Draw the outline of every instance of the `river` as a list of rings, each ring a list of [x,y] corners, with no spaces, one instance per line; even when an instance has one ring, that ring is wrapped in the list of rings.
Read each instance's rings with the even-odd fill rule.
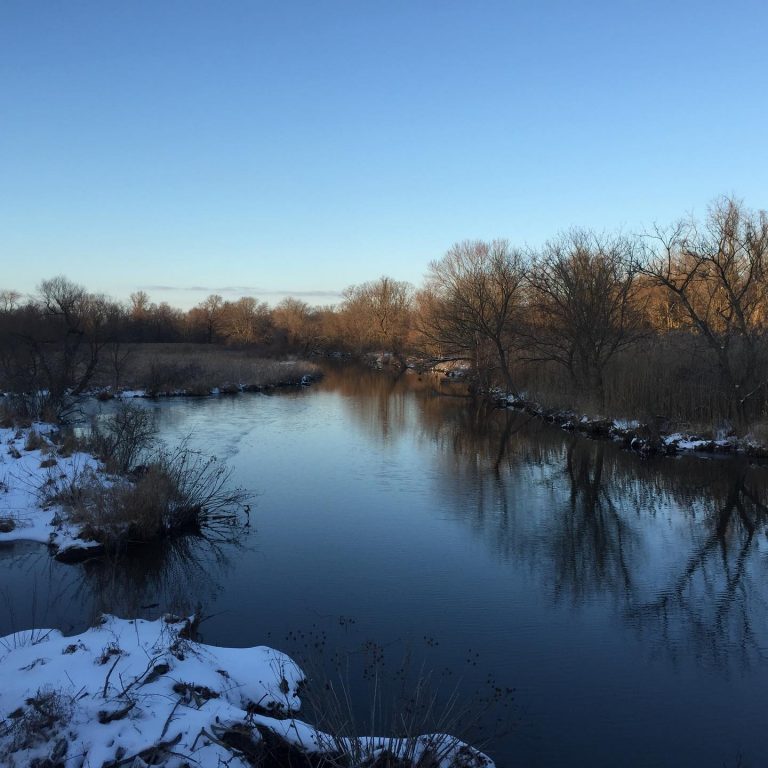
[[[81,632],[100,611],[153,618],[166,610],[198,610],[207,617],[200,628],[204,642],[233,646],[272,645],[321,670],[343,667],[356,715],[366,724],[373,667],[385,700],[399,686],[404,658],[414,675],[428,676],[441,702],[454,689],[459,700],[445,722],[465,728],[502,767],[509,766],[734,766],[765,765],[765,705],[768,700],[768,469],[740,458],[685,457],[644,460],[612,444],[574,436],[519,413],[491,408],[462,396],[461,386],[430,378],[330,365],[325,378],[311,387],[262,395],[141,402],[156,411],[161,437],[171,444],[186,437],[190,444],[229,463],[233,483],[255,492],[248,526],[219,541],[187,540],[126,555],[116,563],[58,564],[41,545],[18,544],[0,549],[0,634],[35,625]],[[473,720],[489,693],[501,696],[493,711]]]

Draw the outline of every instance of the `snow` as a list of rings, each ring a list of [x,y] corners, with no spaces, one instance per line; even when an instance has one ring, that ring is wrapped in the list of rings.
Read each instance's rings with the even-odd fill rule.
[[[115,393],[115,397],[118,398],[130,399],[133,398],[146,398],[147,394],[146,390],[138,389],[133,390],[121,390]]]
[[[635,430],[641,426],[639,420],[616,419],[613,421],[613,425],[616,430],[624,431]]]
[[[78,529],[65,524],[58,515],[59,507],[46,505],[46,489],[62,487],[88,471],[102,471],[99,462],[87,453],[76,452],[68,456],[60,456],[50,438],[55,429],[52,425],[38,423],[27,429],[0,428],[0,543],[22,540],[51,544],[60,552],[73,547],[95,546],[95,542],[87,543],[80,539]],[[39,446],[27,451],[26,445]],[[12,530],[2,530],[9,526]]]
[[[415,763],[425,750],[438,754],[437,768],[492,768],[491,760],[457,739],[443,734],[415,736],[410,740],[375,737],[338,739],[288,715],[300,709],[298,690],[305,675],[289,657],[272,648],[220,648],[193,642],[184,636],[190,620],[162,619],[153,622],[104,616],[98,625],[77,636],[65,637],[57,629],[29,630],[0,638],[0,766],[18,768],[38,762],[72,768],[105,768],[109,766],[150,764],[178,768],[184,764],[248,766],[248,759],[220,740],[233,727],[257,746],[262,738],[256,726],[266,728],[300,750],[326,752],[340,749],[354,756],[374,756],[386,750]],[[26,539],[51,545],[60,554],[73,546],[81,549],[99,544],[80,539],[78,528],[65,523],[60,507],[47,503],[52,491],[78,483],[89,473],[97,473],[102,484],[120,481],[105,474],[98,460],[84,452],[62,457],[51,439],[56,428],[38,423],[27,429],[0,428],[0,543]],[[147,760],[132,758],[143,753]],[[272,717],[278,711],[285,720]]]
[[[205,739],[196,739],[203,727],[215,733],[217,727],[246,720],[249,703],[271,710],[290,712],[300,707],[297,688],[304,675],[290,658],[270,648],[222,649],[190,642],[182,637],[188,621],[121,620],[107,615],[102,623],[78,636],[67,638],[54,629],[0,638],[0,662],[5,674],[0,696],[0,711],[4,718],[21,708],[24,712],[16,721],[33,718],[26,701],[47,694],[56,693],[63,720],[50,726],[40,739],[27,737],[28,746],[12,751],[13,733],[0,734],[0,761],[10,766],[28,765],[35,757],[44,758],[59,737],[69,741],[67,766],[101,766],[107,761],[119,759],[118,747],[127,755],[137,754],[159,742],[181,738],[173,751],[198,754],[202,764],[216,765],[219,757],[230,758],[229,752]],[[114,716],[131,706],[122,718]]]
[[[712,441],[698,438],[691,438],[681,433],[673,433],[663,438],[664,445],[673,446],[680,450],[701,450],[712,444]]]
[[[419,737],[411,741],[367,737],[338,740],[291,716],[301,707],[298,692],[305,678],[302,670],[287,656],[269,647],[225,648],[210,646],[187,639],[192,620],[169,617],[151,622],[104,616],[96,626],[74,637],[64,637],[57,629],[28,631],[0,638],[0,663],[4,672],[0,700],[0,764],[18,768],[57,754],[67,768],[101,768],[119,763],[125,765],[146,764],[132,758],[143,753],[145,757],[161,743],[168,747],[156,754],[168,768],[178,768],[184,764],[248,766],[247,758],[224,743],[225,733],[236,731],[256,748],[262,737],[257,726],[271,731],[298,748],[312,753],[341,748],[354,755],[373,755],[386,749],[415,761],[429,747],[440,755],[439,768],[462,765],[466,768],[493,768],[490,760],[462,742],[444,734]]]

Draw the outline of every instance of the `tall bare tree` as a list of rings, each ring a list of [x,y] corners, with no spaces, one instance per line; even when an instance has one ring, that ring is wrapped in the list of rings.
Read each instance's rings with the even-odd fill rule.
[[[766,374],[760,358],[761,348],[760,341],[765,333],[768,314],[768,213],[750,211],[733,198],[721,198],[711,205],[703,225],[692,219],[681,221],[666,230],[658,227],[646,238],[646,253],[642,268],[648,277],[672,296],[689,329],[700,336],[709,350],[722,387],[737,419],[744,422],[750,405],[765,388]]]
[[[270,328],[271,320],[268,307],[265,302],[258,302],[254,297],[243,297],[234,302],[226,302],[222,309],[222,327],[229,341],[235,344],[252,344],[264,341]]]
[[[211,294],[193,309],[195,318],[203,325],[206,343],[211,344],[213,343],[221,329],[223,317],[224,300],[219,294]]]
[[[348,287],[344,292],[344,298],[341,309],[347,330],[347,336],[357,348],[379,347],[402,359],[409,331],[412,308],[412,288],[407,282],[395,280],[385,275],[376,280]]]
[[[273,321],[276,327],[284,332],[287,344],[293,348],[299,348],[305,353],[309,352],[318,337],[318,321],[317,312],[310,307],[307,303],[299,299],[291,297],[286,297],[278,303],[272,312]]]
[[[420,330],[429,341],[439,347],[444,355],[468,359],[478,374],[488,363],[486,352],[491,351],[502,380],[509,392],[515,391],[510,368],[510,353],[517,335],[525,273],[525,259],[520,251],[512,249],[506,240],[482,241],[463,241],[453,246],[441,259],[430,263],[425,290],[420,296]]]
[[[0,312],[11,312],[16,309],[22,296],[19,292],[12,289],[2,289],[0,292]]]
[[[590,390],[601,408],[605,403],[604,373],[607,365],[617,352],[636,342],[645,332],[638,281],[638,270],[635,243],[627,238],[615,236],[599,236],[590,231],[574,229],[547,243],[541,251],[533,255],[530,282],[531,315],[529,328],[532,342],[527,358],[554,361],[567,370],[575,384]]]

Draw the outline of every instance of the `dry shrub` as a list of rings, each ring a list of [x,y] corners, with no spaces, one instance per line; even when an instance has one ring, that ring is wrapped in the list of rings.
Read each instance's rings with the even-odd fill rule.
[[[231,471],[214,457],[206,458],[182,445],[172,451],[161,450],[131,478],[108,476],[87,469],[71,480],[49,491],[47,502],[61,505],[69,522],[80,527],[85,537],[110,547],[130,542],[146,542],[184,533],[224,535],[237,524],[250,494],[242,489],[228,487]]]
[[[106,420],[93,420],[86,444],[87,449],[103,461],[108,471],[124,474],[132,471],[151,447],[155,440],[157,429],[154,414],[148,410],[132,403],[123,403],[118,407],[117,411]]]
[[[89,450],[89,447],[83,439],[70,430],[57,432],[56,438],[57,442],[56,447],[57,454],[62,458],[67,458],[76,452]]]
[[[81,527],[86,537],[106,544],[132,540],[145,541],[163,536],[166,513],[172,494],[168,479],[158,471],[151,469],[135,483],[125,480],[110,483],[90,472],[87,478],[68,499],[60,498],[67,508],[69,521]]]
[[[13,531],[16,527],[16,521],[12,517],[8,516],[0,516],[0,533],[8,533]]]
[[[698,433],[708,430],[716,433],[737,422],[733,399],[727,388],[722,382],[701,339],[689,333],[669,333],[637,345],[616,355],[604,373],[605,401],[601,407],[594,393],[585,388],[576,386],[564,368],[553,363],[540,361],[517,365],[513,371],[517,385],[529,398],[549,407],[571,408],[586,414],[635,419],[645,422],[662,417],[672,424],[687,424]],[[750,421],[756,423],[768,416],[767,390],[761,386],[750,397]],[[759,374],[762,381],[768,380],[768,366]],[[741,425],[741,431],[748,431],[750,425]]]
[[[44,437],[39,434],[36,430],[33,429],[28,432],[25,442],[24,449],[27,451],[39,450],[47,446],[48,444]]]
[[[27,699],[24,706],[9,714],[6,720],[0,722],[0,739],[11,736],[7,746],[7,754],[0,754],[0,758],[9,758],[14,752],[31,748],[40,743],[52,742],[52,765],[64,764],[59,762],[67,752],[67,743],[65,739],[54,740],[71,720],[74,704],[73,698],[58,690],[39,688],[35,695]]]
[[[457,684],[446,674],[435,674],[423,668],[414,668],[409,654],[390,668],[385,662],[385,647],[369,640],[352,654],[334,656],[330,667],[311,649],[308,657],[299,661],[310,672],[301,696],[307,708],[308,719],[320,731],[320,747],[326,754],[327,768],[345,768],[349,766],[369,766],[379,768],[413,768],[439,766],[450,768],[483,768],[489,764],[484,756],[465,744],[488,740],[492,735],[485,732],[484,723],[490,719],[496,722],[495,728],[502,729],[511,721],[507,711],[513,700],[513,689],[500,686],[489,676],[486,690],[478,690],[470,700],[461,699]],[[351,659],[355,656],[363,659],[362,677],[359,683],[353,679]],[[356,701],[362,694],[362,707],[356,706]]]

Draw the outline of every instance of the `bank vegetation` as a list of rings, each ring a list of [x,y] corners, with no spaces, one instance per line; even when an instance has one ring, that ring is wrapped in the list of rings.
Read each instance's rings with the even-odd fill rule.
[[[459,242],[430,264],[420,287],[386,276],[346,288],[338,305],[315,308],[296,298],[287,298],[272,308],[250,296],[228,301],[214,294],[187,312],[152,302],[145,292],[134,293],[128,305],[92,293],[60,276],[41,282],[37,296],[24,297],[9,289],[0,291],[0,389],[25,396],[25,408],[40,411],[42,396],[48,409],[62,414],[74,398],[95,386],[114,391],[124,387],[185,388],[202,392],[243,376],[220,368],[253,365],[253,361],[319,354],[383,354],[398,365],[439,366],[461,370],[472,388],[484,392],[496,387],[549,405],[644,421],[663,420],[703,428],[761,432],[766,415],[768,370],[768,213],[751,210],[737,199],[715,199],[703,220],[684,218],[668,226],[654,225],[638,235],[573,229],[558,234],[538,248],[516,246],[505,240]],[[205,360],[218,360],[211,373]]]

